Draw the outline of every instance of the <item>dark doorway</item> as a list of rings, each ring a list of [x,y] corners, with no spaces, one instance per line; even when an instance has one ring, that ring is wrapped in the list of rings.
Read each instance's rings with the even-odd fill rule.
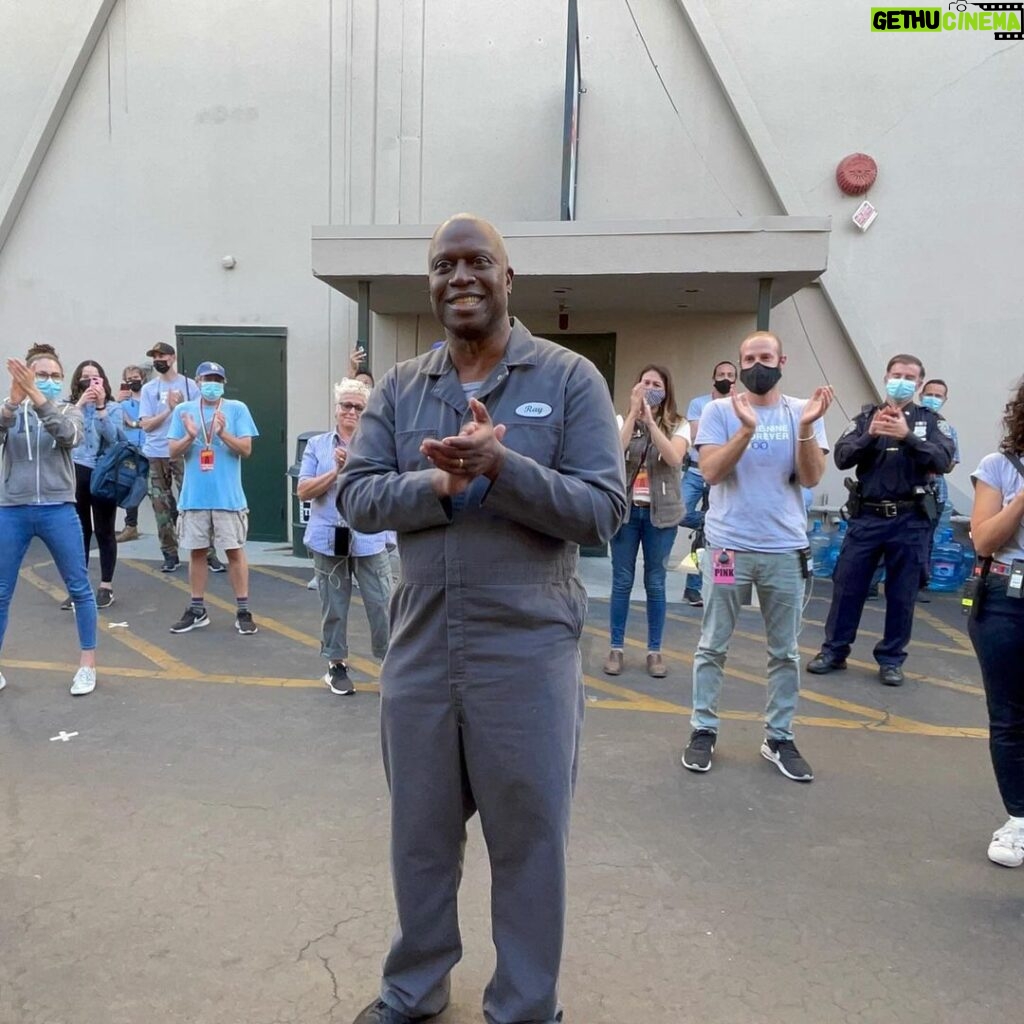
[[[614,392],[616,335],[612,333],[602,334],[572,334],[552,333],[547,337],[572,351],[584,356],[595,364],[608,386],[610,394]]]
[[[221,363],[228,374],[224,397],[244,401],[249,408],[260,435],[253,442],[252,456],[242,462],[243,487],[249,503],[249,539],[256,541],[287,540],[288,504],[286,431],[287,427],[286,329],[277,327],[178,326],[176,332],[179,370],[191,377],[200,361],[211,360]]]

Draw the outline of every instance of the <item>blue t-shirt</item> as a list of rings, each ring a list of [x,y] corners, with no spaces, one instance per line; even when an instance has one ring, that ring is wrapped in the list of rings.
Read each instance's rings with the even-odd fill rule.
[[[688,422],[699,421],[703,412],[706,407],[713,399],[710,394],[705,394],[694,397],[689,403],[686,414],[686,419]],[[689,452],[691,467],[697,470],[699,461],[699,454],[694,445]]]
[[[806,400],[786,396],[773,406],[753,406],[758,422],[751,442],[731,473],[721,482],[711,486],[705,529],[709,547],[762,552],[786,552],[807,548],[806,516],[802,491],[796,478],[796,435]],[[696,445],[724,445],[741,427],[733,411],[731,397],[710,401],[701,415]],[[824,450],[829,450],[823,420],[819,419],[812,425],[818,444]]]
[[[171,390],[178,390],[186,400],[198,399],[199,393],[197,383],[179,374],[170,382],[157,377],[143,385],[140,395],[139,418],[147,418],[155,416],[165,411],[168,406],[167,398]],[[167,417],[155,430],[145,432],[145,440],[143,446],[143,454],[150,458],[165,458],[169,456],[167,440],[171,417]]]
[[[181,402],[173,411],[167,436],[167,440],[177,440],[188,436],[181,416],[190,415],[201,433],[184,455],[184,477],[177,507],[182,510],[214,509],[240,511],[248,508],[241,480],[241,457],[231,450],[210,428],[216,406],[199,401]],[[237,437],[258,437],[258,432],[247,406],[242,401],[221,399],[220,410],[224,415],[226,432]],[[200,409],[200,405],[205,418],[206,427],[214,454],[213,469],[203,470],[200,464],[200,453],[204,446]]]

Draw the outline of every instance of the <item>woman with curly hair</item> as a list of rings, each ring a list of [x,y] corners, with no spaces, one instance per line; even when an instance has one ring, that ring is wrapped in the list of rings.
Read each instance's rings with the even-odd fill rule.
[[[985,456],[971,477],[975,487],[975,501],[970,525],[977,554],[990,561],[975,598],[979,609],[969,622],[969,633],[981,667],[990,724],[990,753],[999,791],[1010,819],[994,833],[988,849],[989,860],[1006,867],[1020,867],[1024,861],[1024,666],[1024,599],[1021,595],[1020,571],[1024,568],[1024,378],[1004,411],[1004,434],[999,451]]]
[[[79,667],[71,685],[71,695],[91,694],[96,684],[95,658],[97,613],[84,559],[81,529],[75,507],[75,477],[71,454],[83,435],[83,417],[76,405],[59,402],[65,374],[55,351],[50,345],[35,345],[23,360],[8,358],[6,366],[11,379],[9,395],[0,406],[0,446],[3,460],[0,475],[0,648],[6,632],[9,609],[22,561],[34,536],[40,538],[47,547],[73,601],[81,651]],[[0,691],[7,683],[0,673]]]
[[[667,672],[660,652],[666,614],[665,584],[667,563],[684,510],[680,492],[681,466],[690,443],[689,424],[677,412],[671,375],[666,367],[651,363],[642,370],[632,390],[627,415],[619,418],[621,443],[623,447],[630,504],[629,516],[611,541],[612,587],[610,606],[610,650],[604,664],[605,674],[618,675],[623,669],[625,630],[638,553],[643,548],[648,630],[647,672],[654,678],[663,678]]]

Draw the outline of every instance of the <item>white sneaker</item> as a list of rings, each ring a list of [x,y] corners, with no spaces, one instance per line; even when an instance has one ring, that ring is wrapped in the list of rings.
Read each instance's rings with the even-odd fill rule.
[[[988,856],[990,860],[997,864],[1008,867],[1020,867],[1024,862],[1024,828],[1018,825],[1011,819],[993,834],[992,840],[988,848]]]
[[[2,673],[0,673],[0,692],[4,689],[6,685],[6,681]]]
[[[95,689],[96,683],[96,672],[95,668],[82,666],[77,670],[70,688],[71,695],[86,695],[91,693]]]
[[[306,589],[315,591],[319,589],[318,580],[315,574],[312,579],[306,584]]]

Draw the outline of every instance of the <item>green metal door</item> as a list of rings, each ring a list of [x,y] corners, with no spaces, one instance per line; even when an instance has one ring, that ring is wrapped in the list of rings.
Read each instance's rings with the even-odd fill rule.
[[[287,415],[286,328],[261,327],[178,326],[176,330],[179,371],[191,378],[200,362],[211,360],[221,363],[227,372],[225,397],[246,402],[260,434],[253,442],[252,455],[242,463],[243,488],[249,503],[249,539],[256,541],[287,540],[288,518],[288,456],[286,442]]]

